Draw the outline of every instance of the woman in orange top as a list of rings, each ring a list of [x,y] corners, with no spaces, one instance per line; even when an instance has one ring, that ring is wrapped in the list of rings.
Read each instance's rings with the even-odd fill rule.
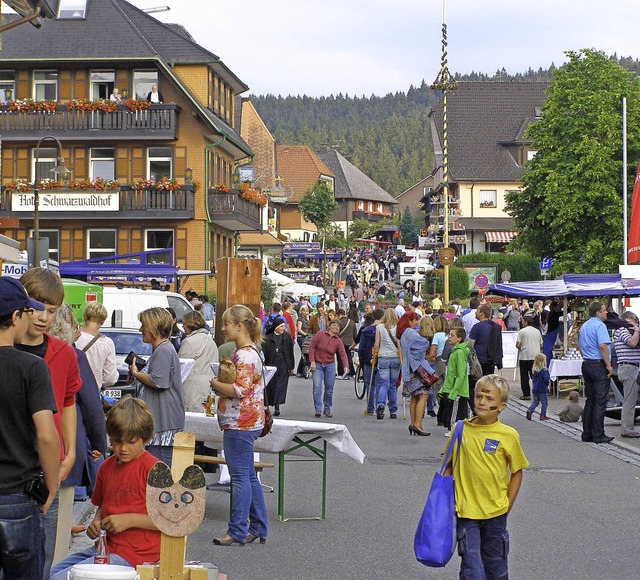
[[[223,383],[214,378],[211,382],[212,389],[220,396],[218,404],[218,420],[223,433],[223,447],[231,479],[232,510],[227,532],[223,537],[213,539],[214,544],[227,546],[236,543],[243,545],[259,539],[263,544],[267,535],[267,514],[262,488],[254,469],[253,448],[255,440],[260,436],[264,423],[264,386],[262,380],[263,362],[255,346],[261,340],[261,323],[245,305],[234,305],[225,311],[222,317],[222,330],[226,341],[235,341],[236,349],[232,359],[236,369],[235,383]]]

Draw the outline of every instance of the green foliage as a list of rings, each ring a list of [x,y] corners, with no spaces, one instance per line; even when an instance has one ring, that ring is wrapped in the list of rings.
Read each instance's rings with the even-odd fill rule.
[[[451,266],[449,269],[449,298],[452,300],[457,298],[462,300],[469,297],[469,281],[468,276],[465,270],[459,267]],[[444,269],[432,270],[427,275],[427,281],[423,292],[427,294],[436,293],[444,294]]]
[[[553,274],[569,272],[615,272],[622,256],[622,210],[620,178],[622,174],[622,98],[627,97],[628,119],[637,119],[640,115],[640,82],[613,60],[594,50],[583,50],[579,52],[568,52],[569,62],[561,69],[554,72],[542,118],[531,125],[526,133],[537,153],[528,164],[528,171],[524,174],[522,191],[507,194],[508,213],[514,217],[515,227],[521,232],[511,245],[538,259],[548,255],[555,259]],[[640,125],[631,121],[628,131],[630,187],[635,173],[634,164],[640,154]]]
[[[210,288],[207,294],[210,303],[213,307],[215,311],[215,309],[217,305],[217,295],[216,290]]]
[[[274,300],[276,293],[276,285],[267,277],[262,277],[261,295],[261,299],[264,305],[265,312],[271,312]]]
[[[485,253],[473,253],[459,256],[455,264],[457,266],[461,266],[469,264],[497,264],[498,282],[501,282],[501,274],[505,268],[510,272],[511,276],[510,282],[517,282],[539,280],[541,279],[539,264],[539,259],[523,254]]]
[[[358,238],[367,238],[378,228],[378,223],[370,222],[364,219],[357,219],[349,224],[348,240],[351,242]]]
[[[419,231],[417,227],[410,208],[407,206],[404,211],[400,226],[402,244],[406,245],[417,244]]]
[[[321,231],[326,232],[331,222],[331,215],[339,206],[335,200],[334,195],[325,182],[318,182],[312,191],[306,193],[299,202],[298,209],[306,221],[313,223]]]

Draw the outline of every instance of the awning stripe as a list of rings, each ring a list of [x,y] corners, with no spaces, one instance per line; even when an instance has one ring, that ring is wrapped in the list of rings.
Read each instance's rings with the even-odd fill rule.
[[[486,231],[485,234],[485,238],[487,243],[508,243],[517,236],[517,232],[509,231]]]

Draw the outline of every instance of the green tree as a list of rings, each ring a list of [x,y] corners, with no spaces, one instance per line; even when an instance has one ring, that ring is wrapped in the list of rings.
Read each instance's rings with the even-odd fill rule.
[[[334,195],[325,182],[318,182],[313,189],[305,194],[299,202],[298,209],[303,216],[305,220],[314,224],[322,235],[326,235],[329,226],[331,222],[331,216],[333,212],[337,210],[339,206],[335,200]]]
[[[418,240],[418,230],[409,206],[407,206],[404,211],[401,222],[400,229],[402,244],[406,245],[417,244]]]
[[[520,233],[511,246],[535,257],[551,256],[555,258],[554,272],[616,272],[622,256],[622,209],[620,177],[622,173],[621,139],[622,135],[622,98],[627,97],[629,119],[637,119],[640,112],[640,83],[614,60],[595,50],[583,50],[579,52],[568,52],[569,62],[562,68],[554,71],[542,117],[531,125],[526,134],[532,141],[531,149],[537,150],[523,178],[523,190],[507,194],[508,211]],[[630,167],[630,177],[634,175],[633,164],[638,157],[640,139],[638,123],[630,123],[628,136]]]
[[[373,232],[377,227],[378,224],[370,222],[364,219],[357,219],[349,224],[348,233],[348,237],[349,243],[358,238],[368,238]]]

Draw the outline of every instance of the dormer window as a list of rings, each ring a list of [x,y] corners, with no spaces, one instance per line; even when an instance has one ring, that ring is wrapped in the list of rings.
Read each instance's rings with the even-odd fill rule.
[[[59,0],[57,19],[61,20],[76,19],[85,19],[87,0]]]

